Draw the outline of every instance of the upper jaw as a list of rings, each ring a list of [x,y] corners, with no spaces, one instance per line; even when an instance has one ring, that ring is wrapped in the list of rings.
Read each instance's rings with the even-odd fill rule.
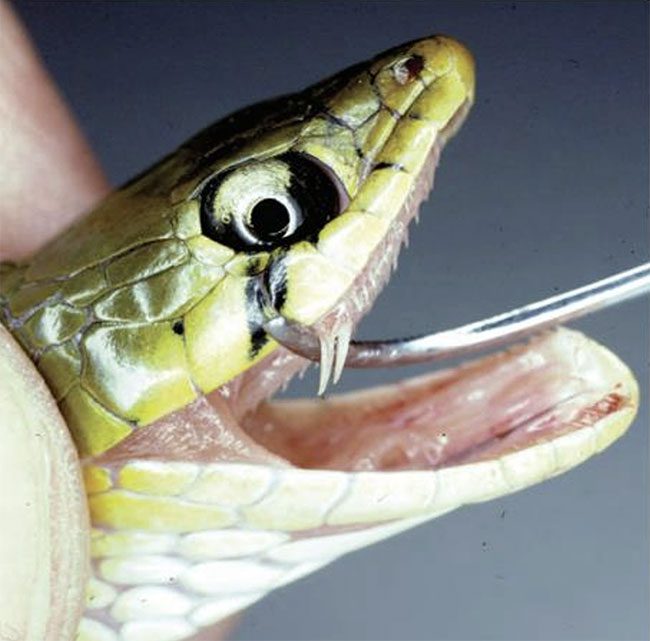
[[[448,38],[435,37],[416,41],[382,55],[350,77],[337,91],[320,98],[322,112],[307,121],[291,149],[310,155],[328,167],[344,187],[349,199],[345,211],[324,226],[316,239],[291,246],[271,258],[265,278],[273,311],[292,321],[305,325],[330,324],[333,318],[352,326],[372,302],[388,276],[408,224],[432,186],[433,174],[441,147],[458,128],[473,101],[474,91],[473,62],[463,46]]]
[[[357,67],[345,82],[346,71],[339,76],[336,91],[324,96],[321,103],[322,114],[307,122],[294,149],[309,155],[328,169],[345,189],[347,200],[345,211],[321,230],[314,242],[303,242],[273,255],[261,281],[267,319],[277,315],[310,328],[321,340],[321,372],[319,392],[323,393],[331,377],[336,381],[341,374],[349,341],[359,320],[370,308],[396,266],[400,246],[407,241],[408,226],[432,188],[435,171],[442,147],[460,127],[470,109],[474,96],[474,65],[470,54],[463,46],[450,38],[436,36],[407,44],[378,56],[366,69]],[[307,365],[299,358],[292,367],[285,366],[288,376]],[[259,376],[253,372],[241,378],[254,380]],[[291,358],[283,351],[282,364]],[[261,395],[252,390],[255,399]]]

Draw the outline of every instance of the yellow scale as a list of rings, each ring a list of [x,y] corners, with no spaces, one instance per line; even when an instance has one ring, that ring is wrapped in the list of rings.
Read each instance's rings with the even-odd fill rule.
[[[5,323],[36,364],[48,384],[71,431],[81,459],[92,524],[92,572],[77,641],[171,641],[185,639],[281,586],[349,552],[467,503],[486,500],[517,490],[573,467],[617,438],[633,418],[637,391],[629,371],[605,349],[572,332],[562,331],[547,338],[560,352],[579,343],[602,374],[603,390],[620,381],[630,403],[598,424],[495,460],[431,471],[349,473],[258,464],[131,459],[111,463],[109,451],[145,428],[222,386],[273,352],[278,346],[259,332],[259,275],[268,273],[275,305],[284,317],[309,326],[333,309],[399,222],[399,216],[430,156],[450,137],[474,98],[473,62],[467,50],[448,37],[432,37],[403,45],[295,95],[246,110],[196,136],[149,171],[116,192],[26,264],[4,269],[1,297]],[[320,171],[344,195],[337,210],[312,213],[322,219],[308,234],[300,219],[278,247],[269,241],[279,230],[265,228],[263,241],[246,237],[254,223],[242,204],[276,198],[290,209],[302,179]],[[337,201],[324,185],[317,201]]]

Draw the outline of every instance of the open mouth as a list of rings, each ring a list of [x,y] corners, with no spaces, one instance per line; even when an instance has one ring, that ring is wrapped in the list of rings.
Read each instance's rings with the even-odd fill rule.
[[[561,328],[547,332],[507,350],[458,367],[364,391],[303,400],[273,400],[273,394],[287,386],[295,374],[307,368],[311,362],[281,346],[270,355],[207,396],[137,432],[99,460],[113,463],[131,458],[185,461],[250,463],[317,470],[361,471],[436,470],[503,458],[518,452],[529,451],[527,477],[547,476],[571,467],[615,440],[628,425],[637,407],[637,389],[628,369],[613,354],[580,333]],[[394,225],[394,233],[387,235],[364,270],[332,309],[310,328],[321,342],[321,389],[340,376],[353,329],[387,281],[407,233],[407,228],[432,187],[434,171],[445,136],[441,136],[433,148]],[[561,444],[571,445],[570,434],[581,433],[583,443],[574,451],[563,453]],[[457,129],[467,108],[460,110],[450,128]]]
[[[266,402],[241,417],[243,429],[255,441],[299,468],[380,471],[401,470],[433,470],[498,458],[513,452],[547,443],[576,430],[592,427],[604,418],[630,407],[631,399],[611,356],[577,333],[559,329],[504,352],[452,369],[361,392],[337,396],[325,401],[290,401]]]

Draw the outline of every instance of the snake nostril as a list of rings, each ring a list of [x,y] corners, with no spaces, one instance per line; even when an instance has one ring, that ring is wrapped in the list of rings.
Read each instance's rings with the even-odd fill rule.
[[[424,58],[421,56],[416,54],[398,62],[393,68],[394,79],[401,85],[405,85],[413,81],[424,68]]]

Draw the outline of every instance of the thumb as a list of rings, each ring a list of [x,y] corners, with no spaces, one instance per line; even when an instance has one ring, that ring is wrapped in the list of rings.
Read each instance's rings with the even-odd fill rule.
[[[3,641],[38,641],[73,638],[81,611],[88,566],[89,529],[77,455],[66,427],[49,392],[37,371],[5,329],[0,325],[0,485],[3,489],[0,501],[0,637]]]

